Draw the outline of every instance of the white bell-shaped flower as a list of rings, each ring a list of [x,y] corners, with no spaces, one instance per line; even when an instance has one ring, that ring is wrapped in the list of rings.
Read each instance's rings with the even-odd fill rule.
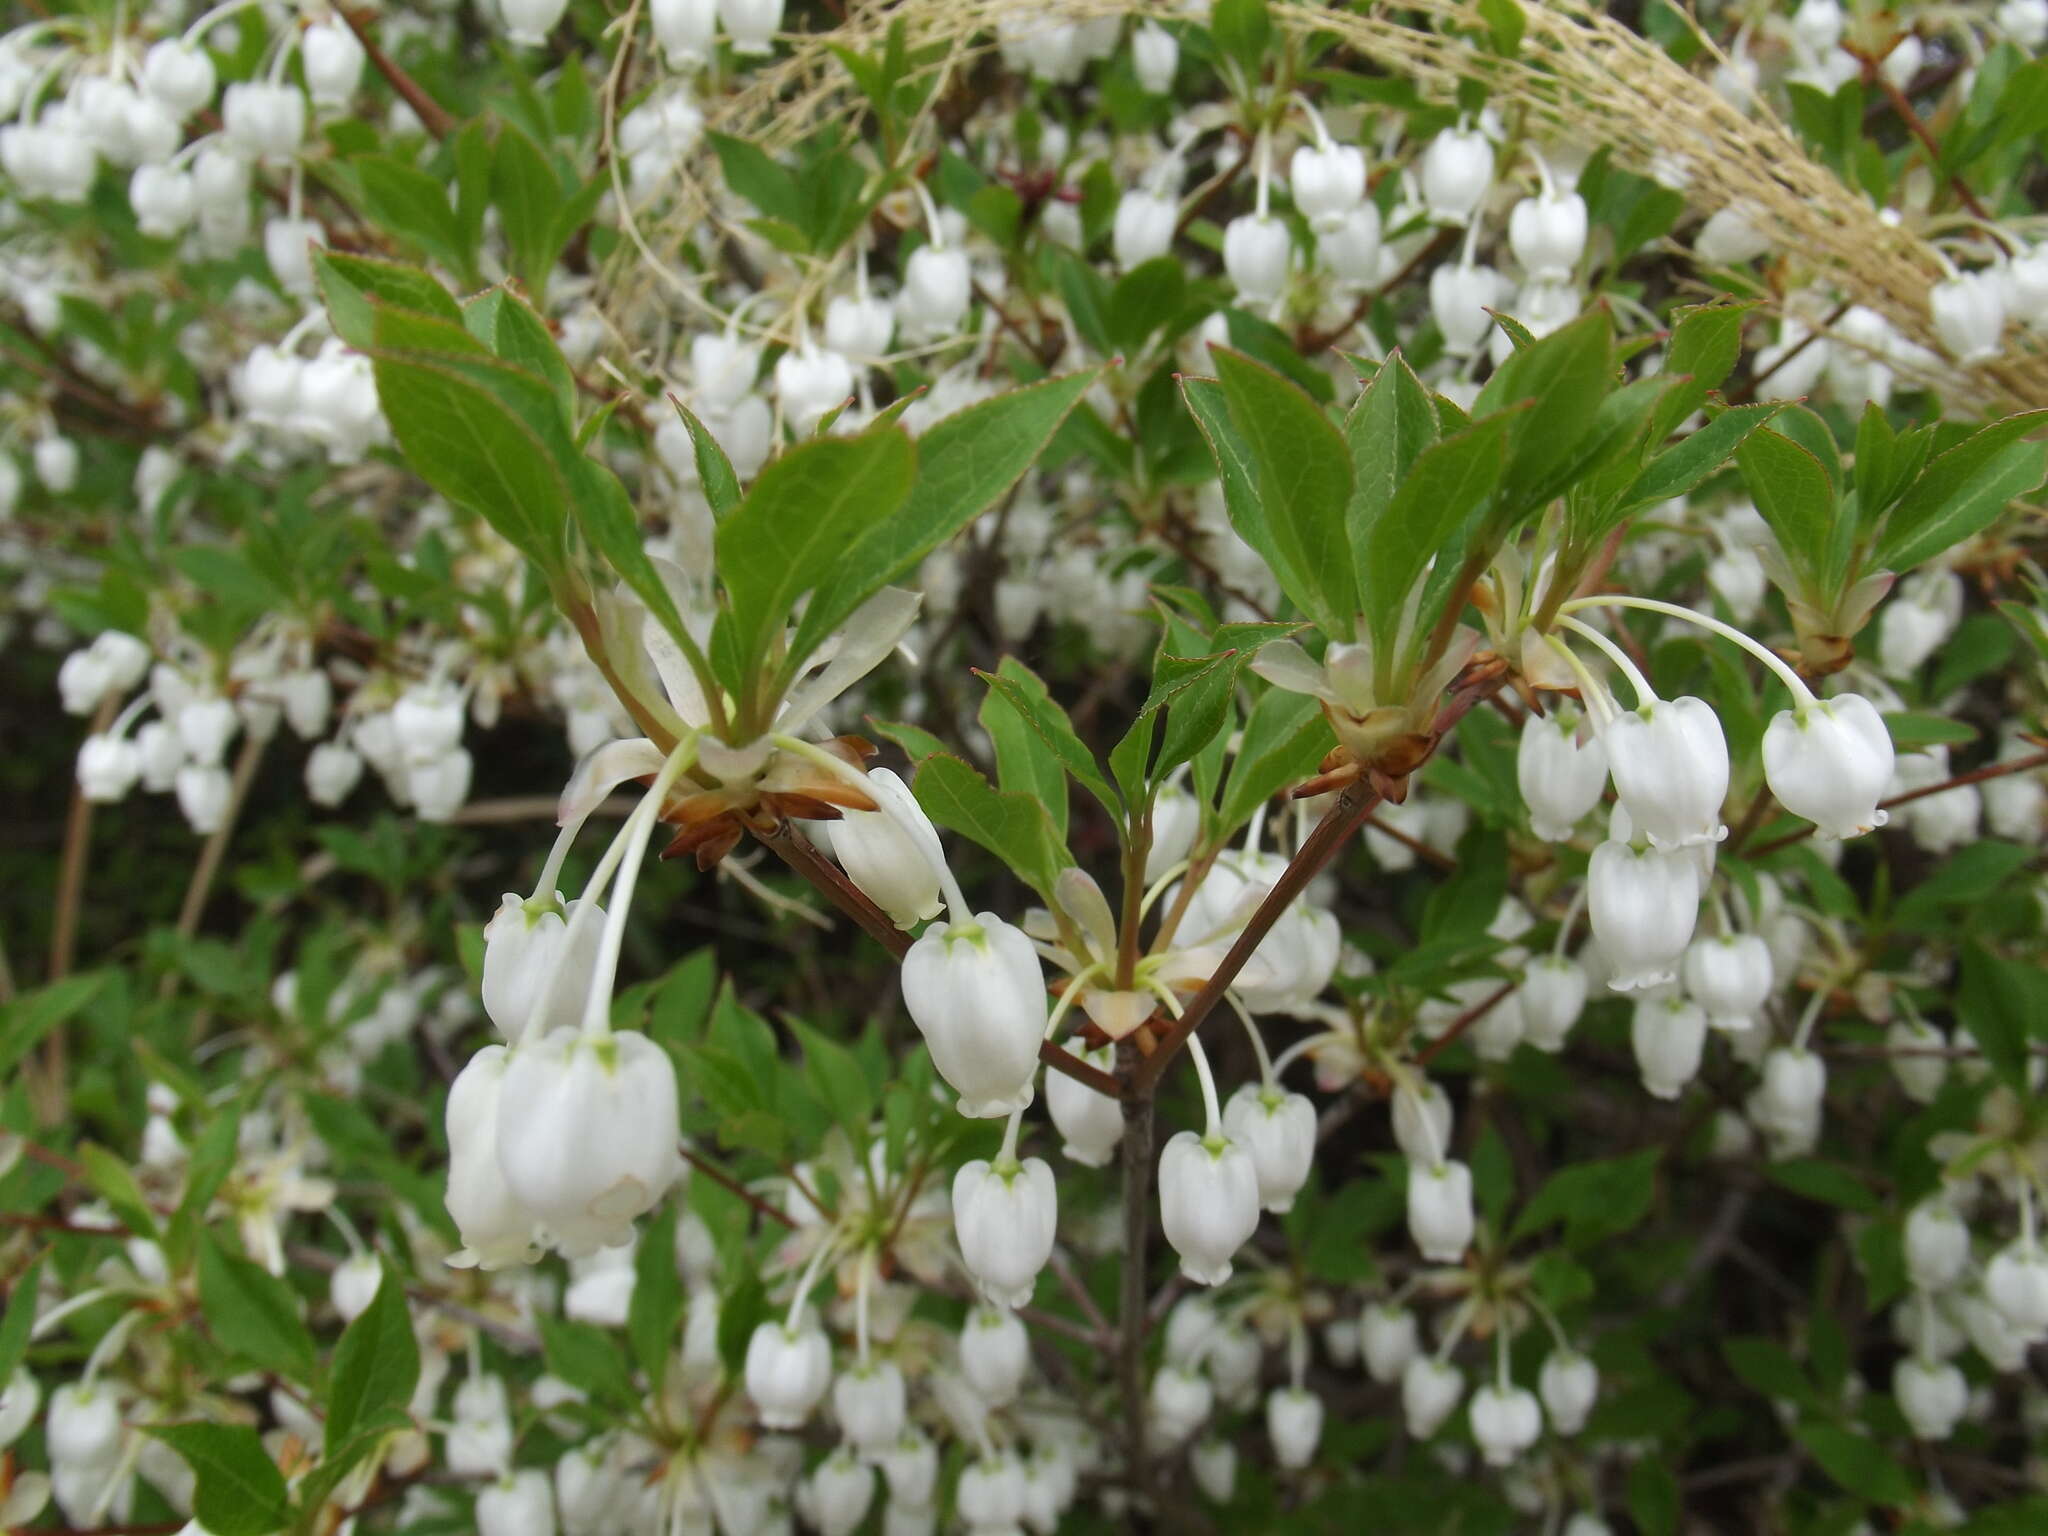
[[[894,1362],[886,1360],[854,1365],[839,1374],[832,1386],[833,1410],[847,1444],[864,1453],[878,1451],[897,1440],[906,1423],[906,1387],[901,1371]]]
[[[1993,360],[2000,355],[2006,315],[2006,286],[2000,273],[1993,271],[1965,273],[1933,284],[1928,299],[1931,320],[1943,347],[1956,362],[1966,367]]]
[[[118,1455],[124,1430],[119,1399],[112,1385],[80,1382],[63,1383],[50,1391],[45,1419],[45,1447],[52,1464],[107,1468]]]
[[[954,1224],[963,1259],[985,1297],[997,1304],[1016,1308],[1029,1302],[1039,1274],[1050,1258],[1057,1224],[1057,1200],[1051,1168],[1040,1158],[1027,1158],[1020,1163],[1006,1156],[997,1166],[979,1158],[963,1165],[955,1176],[952,1193]]]
[[[498,1158],[514,1197],[535,1216],[561,1251],[572,1257],[630,1240],[633,1222],[667,1192],[681,1172],[676,1074],[669,1054],[643,1034],[628,1031],[594,1038],[567,1027],[528,1041],[512,1057],[505,1073],[498,1118]]]
[[[1636,829],[1657,849],[1675,849],[1720,841],[1727,833],[1720,814],[1729,786],[1729,755],[1719,719],[1705,701],[1689,696],[1648,702],[1636,711],[1621,713],[1605,727],[1603,742],[1616,788]]]
[[[1195,1444],[1189,1451],[1189,1466],[1198,1487],[1213,1502],[1227,1505],[1234,1497],[1238,1460],[1237,1448],[1229,1440],[1216,1436],[1210,1436]]]
[[[959,1112],[973,1119],[1005,1116],[1028,1105],[1047,1018],[1046,996],[1038,953],[1024,932],[986,911],[970,922],[941,924],[925,931],[904,956],[901,981],[905,1005],[923,1036],[940,1075],[959,1093]]]
[[[785,419],[798,434],[808,432],[829,412],[844,404],[853,392],[853,370],[847,359],[835,352],[809,345],[787,350],[777,362],[773,376]]]
[[[129,199],[141,234],[160,239],[174,239],[190,226],[197,213],[197,193],[190,173],[173,167],[158,165],[144,165],[136,170],[130,180]]]
[[[1289,165],[1290,190],[1297,207],[1318,233],[1340,229],[1350,214],[1364,202],[1368,173],[1363,152],[1355,146],[1330,143],[1321,146],[1305,145],[1297,149]]]
[[[451,1157],[445,1201],[465,1247],[450,1259],[451,1264],[492,1269],[531,1261],[537,1250],[537,1219],[513,1194],[497,1159],[499,1114],[509,1054],[503,1046],[491,1045],[479,1051],[456,1077],[448,1096],[444,1123]]]
[[[328,807],[339,805],[359,783],[364,770],[363,758],[354,749],[341,742],[325,742],[315,747],[309,755],[305,772],[307,791],[316,804]]]
[[[1225,1133],[1248,1150],[1256,1168],[1261,1205],[1267,1211],[1280,1215],[1290,1210],[1312,1167],[1316,1144],[1317,1116],[1312,1102],[1304,1096],[1248,1082],[1235,1092],[1224,1108]]]
[[[193,832],[206,837],[219,832],[226,824],[232,793],[231,783],[226,769],[217,765],[187,763],[178,770],[174,787],[180,810]]]
[[[863,1522],[873,1502],[875,1481],[872,1467],[857,1458],[849,1447],[843,1446],[822,1460],[798,1490],[797,1502],[808,1523],[824,1536],[848,1536]]]
[[[1432,271],[1429,286],[1430,312],[1444,338],[1445,350],[1453,356],[1467,357],[1478,349],[1494,322],[1489,310],[1501,305],[1505,288],[1499,274],[1491,267],[1463,262],[1444,262]]]
[[[1642,997],[1636,1004],[1631,1019],[1631,1044],[1644,1087],[1655,1097],[1668,1100],[1677,1099],[1699,1071],[1707,1028],[1706,1014],[1698,1005],[1676,995]]]
[[[143,786],[152,793],[159,793],[174,789],[176,773],[185,761],[184,748],[175,730],[169,723],[159,720],[147,722],[138,729],[135,737]]]
[[[1893,1394],[1900,1411],[1919,1440],[1938,1441],[1949,1438],[1968,1407],[1969,1386],[1961,1370],[1951,1361],[1936,1361],[1909,1356],[1900,1360],[1895,1368],[1892,1381]]]
[[[1046,1104],[1054,1125],[1063,1138],[1062,1150],[1068,1159],[1088,1167],[1105,1167],[1120,1142],[1124,1126],[1122,1108],[1116,1100],[1060,1072],[1048,1072],[1045,1084]],[[1106,1045],[1098,1050],[1079,1054],[1083,1062],[1106,1072],[1114,1067],[1114,1047]]]
[[[1827,1078],[1825,1063],[1820,1056],[1804,1048],[1780,1047],[1770,1051],[1764,1058],[1762,1094],[1772,1112],[1782,1117],[1799,1118],[1817,1113],[1825,1095]]]
[[[919,339],[932,340],[956,334],[965,315],[972,293],[971,271],[965,251],[926,243],[913,253],[904,270],[903,284],[897,298],[899,315],[908,330]]]
[[[1411,1237],[1424,1258],[1433,1263],[1452,1264],[1460,1262],[1473,1237],[1475,1226],[1470,1169],[1464,1162],[1446,1159],[1434,1164],[1410,1161],[1407,1182],[1407,1219]]]
[[[1894,746],[1882,718],[1868,700],[1857,694],[1843,694],[1796,711],[1782,711],[1773,718],[1763,737],[1762,754],[1766,777],[1773,795],[1791,812],[1813,822],[1823,836],[1850,838],[1885,824],[1888,816],[1877,804],[1889,785],[1895,764]]]
[[[300,149],[305,136],[306,99],[294,84],[242,80],[228,85],[221,96],[221,115],[226,143],[247,160],[276,161],[291,159]],[[514,0],[514,4],[528,4],[532,0]]]
[[[1015,1400],[1022,1387],[1029,1360],[1029,1343],[1025,1327],[1008,1308],[983,1305],[971,1309],[963,1325],[959,1345],[961,1372],[975,1392],[992,1407],[1002,1407]]]
[[[141,775],[143,765],[140,749],[133,740],[108,733],[96,733],[87,737],[81,744],[76,761],[76,776],[81,795],[92,803],[113,803],[125,798]]]
[[[905,929],[937,915],[942,908],[939,870],[943,855],[935,829],[910,790],[895,773],[884,767],[868,771],[869,793],[881,808],[875,811],[843,810],[840,820],[823,823],[831,851],[854,884]]]
[[[1382,257],[1382,220],[1376,205],[1369,201],[1359,205],[1334,227],[1318,231],[1316,245],[1317,258],[1337,282],[1347,287],[1367,287],[1379,279]]]
[[[1488,1465],[1499,1467],[1509,1466],[1535,1442],[1542,1430],[1542,1411],[1534,1394],[1523,1388],[1489,1383],[1478,1388],[1473,1394],[1468,1410],[1473,1438]]]
[[[1554,709],[1547,717],[1529,713],[1521,734],[1517,755],[1517,779],[1536,836],[1552,842],[1565,841],[1599,801],[1607,783],[1607,754],[1598,736],[1588,733],[1580,741],[1580,716],[1566,709]]]
[[[775,33],[781,28],[785,0],[717,0],[717,12],[731,40],[734,52],[743,56],[761,56],[772,53]]]
[[[1969,1229],[1948,1200],[1938,1196],[1919,1201],[1908,1215],[1903,1232],[1903,1252],[1908,1278],[1916,1288],[1927,1291],[1944,1291],[1962,1279],[1969,1262],[1971,1249]]]
[[[1611,971],[1608,985],[1612,990],[1628,991],[1675,980],[1680,962],[1697,920],[1699,881],[1688,855],[1636,847],[1609,839],[1593,851],[1588,874],[1588,914],[1594,934]]]
[[[485,1010],[509,1044],[578,1023],[597,962],[603,913],[600,907],[572,931],[573,920],[584,903],[576,900],[563,907],[559,892],[552,903],[529,900],[508,892],[484,930],[481,995]]]
[[[1482,132],[1453,126],[1439,132],[1422,155],[1420,174],[1422,197],[1432,219],[1443,224],[1463,225],[1469,221],[1492,185],[1495,163],[1494,148]]]
[[[1585,249],[1589,218],[1584,200],[1575,192],[1547,192],[1519,201],[1510,212],[1509,241],[1517,261],[1533,281],[1559,283],[1569,281]]]
[[[1584,967],[1572,957],[1547,953],[1530,960],[1517,995],[1523,1024],[1523,1039],[1533,1048],[1550,1054],[1560,1051],[1584,1009],[1589,983]]]
[[[422,683],[406,689],[391,710],[391,722],[399,751],[408,762],[428,763],[455,749],[461,742],[465,712],[460,691],[444,683]]]
[[[308,91],[315,105],[330,107],[345,106],[358,89],[367,53],[361,43],[343,21],[337,17],[308,27],[300,38],[301,60]]]
[[[650,24],[671,68],[685,71],[703,68],[714,56],[717,19],[716,0],[652,0],[649,9]]]
[[[1111,239],[1113,256],[1120,270],[1127,272],[1149,260],[1165,255],[1171,247],[1178,215],[1176,199],[1142,188],[1133,188],[1122,195],[1112,220]]]
[[[384,1269],[374,1253],[357,1252],[338,1266],[330,1278],[329,1290],[330,1300],[345,1323],[352,1322],[369,1307],[381,1285]]]
[[[832,1376],[830,1343],[807,1307],[794,1328],[777,1319],[758,1324],[749,1340],[744,1369],[745,1384],[763,1425],[770,1430],[793,1430],[801,1427],[824,1396]]]
[[[1706,1010],[1710,1026],[1733,1034],[1749,1030],[1771,993],[1775,978],[1768,944],[1756,934],[1726,934],[1698,937],[1687,948],[1681,969],[1686,992]]]
[[[555,1536],[556,1522],[552,1485],[546,1472],[527,1467],[478,1491],[475,1503],[475,1536]]]
[[[1173,1135],[1159,1158],[1158,1179],[1162,1225],[1167,1239],[1181,1258],[1181,1273],[1197,1284],[1217,1285],[1230,1278],[1232,1257],[1257,1228],[1260,1199],[1258,1172],[1250,1153],[1238,1142],[1221,1133],[1207,1139],[1190,1130]]]
[[[0,1391],[0,1451],[14,1444],[35,1420],[42,1401],[40,1385],[26,1366],[18,1366]]]
[[[1178,67],[1179,47],[1173,35],[1154,23],[1146,22],[1135,29],[1130,43],[1134,73],[1142,89],[1153,95],[1167,95],[1171,90]]]
[[[230,702],[216,694],[192,699],[176,712],[174,723],[187,756],[197,764],[219,765],[239,725],[239,718]]]
[[[1276,217],[1254,213],[1237,216],[1227,224],[1224,234],[1223,257],[1225,269],[1242,300],[1254,303],[1269,303],[1278,300],[1285,291],[1291,267],[1292,243],[1287,224]]]
[[[1276,1463],[1285,1470],[1301,1470],[1313,1460],[1320,1441],[1325,1413],[1323,1401],[1316,1393],[1298,1387],[1275,1389],[1266,1399],[1266,1424]]]
[[[567,0],[499,0],[499,9],[505,23],[508,40],[518,46],[536,48],[545,46],[548,35],[562,18],[567,6]]]
[[[937,1445],[926,1433],[914,1426],[904,1429],[894,1443],[874,1456],[885,1477],[892,1500],[907,1506],[920,1507],[930,1505],[936,1488],[939,1461]]]
[[[1554,1430],[1563,1435],[1575,1434],[1583,1427],[1598,1397],[1599,1373],[1591,1360],[1575,1351],[1559,1348],[1546,1358],[1540,1372],[1538,1385],[1543,1407]]]
[[[963,1469],[955,1491],[955,1507],[971,1536],[1002,1536],[1018,1530],[1023,1511],[1025,1495],[1023,1469],[1014,1455],[1000,1453],[983,1456]]]
[[[1410,1163],[1434,1164],[1449,1146],[1454,1126],[1454,1111],[1447,1094],[1440,1084],[1424,1080],[1419,1085],[1405,1084],[1392,1096],[1391,1125],[1398,1148]]]
[[[843,294],[832,298],[827,307],[825,325],[826,344],[835,353],[859,363],[871,363],[888,353],[894,332],[895,317],[888,304],[880,298],[862,295]]]
[[[456,748],[436,758],[408,764],[405,771],[405,782],[417,816],[422,821],[444,823],[452,819],[466,801],[473,774],[473,758],[466,749]]]
[[[181,120],[212,101],[216,78],[212,60],[203,48],[188,45],[176,38],[166,38],[151,45],[143,60],[142,88],[151,98]]]
[[[690,371],[698,401],[707,409],[715,413],[728,410],[750,395],[760,370],[761,356],[760,349],[737,335],[705,331],[693,337],[689,347]]]
[[[1417,1439],[1427,1440],[1446,1422],[1457,1407],[1464,1394],[1464,1376],[1454,1365],[1418,1353],[1406,1366],[1401,1377],[1401,1397],[1404,1416],[1409,1434]]]
[[[1147,1404],[1148,1429],[1156,1444],[1163,1448],[1175,1447],[1188,1439],[1208,1418],[1214,1406],[1215,1390],[1213,1382],[1192,1368],[1167,1364],[1155,1373],[1149,1386]]]
[[[2048,1334],[2048,1253],[2037,1242],[2024,1237],[2014,1240],[1994,1255],[1985,1272],[1984,1290],[1991,1303],[2015,1330],[2032,1340]]]
[[[1365,1308],[1360,1319],[1360,1338],[1361,1354],[1371,1380],[1384,1385],[1398,1381],[1418,1353],[1420,1344],[1418,1323],[1414,1313],[1405,1308],[1388,1303],[1372,1303]]]

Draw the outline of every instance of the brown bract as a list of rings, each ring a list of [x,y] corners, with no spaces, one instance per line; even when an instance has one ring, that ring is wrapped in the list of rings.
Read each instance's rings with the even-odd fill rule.
[[[787,752],[777,754],[759,778],[739,784],[705,786],[687,779],[680,783],[662,808],[660,820],[678,830],[659,855],[665,859],[692,854],[699,870],[709,870],[727,855],[747,832],[770,835],[786,820],[836,820],[844,810],[876,811],[879,807],[869,795],[820,766]],[[823,743],[821,747],[857,770],[878,750],[872,742],[851,734]]]

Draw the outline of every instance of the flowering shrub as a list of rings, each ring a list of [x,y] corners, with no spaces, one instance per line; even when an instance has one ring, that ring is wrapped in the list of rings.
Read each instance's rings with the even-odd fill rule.
[[[1412,8],[1081,0],[502,0],[496,7],[229,3],[51,12],[1,37],[0,560],[15,853],[0,970],[0,1527],[192,1536],[1190,1530],[2012,1532],[2048,1530],[2044,842],[2048,636],[2036,498],[2048,473],[2048,246],[2039,239],[2048,3],[1852,8],[1429,0]]]

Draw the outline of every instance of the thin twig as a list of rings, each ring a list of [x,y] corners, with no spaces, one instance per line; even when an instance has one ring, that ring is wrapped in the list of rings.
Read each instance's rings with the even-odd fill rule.
[[[442,107],[399,65],[384,52],[369,33],[365,13],[343,6],[336,9],[364,49],[368,60],[412,110],[428,133],[437,141],[445,140],[454,129],[454,117]]]
[[[1139,1090],[1124,1098],[1122,1151],[1124,1247],[1119,1300],[1118,1372],[1125,1424],[1126,1473],[1132,1498],[1143,1501],[1151,1491],[1147,1441],[1144,1344],[1149,1325],[1146,1258],[1152,1221],[1153,1129],[1153,1083],[1142,1080],[1142,1064],[1135,1044],[1126,1040],[1118,1048],[1120,1073]]]
[[[1878,809],[1889,809],[1956,788],[2007,775],[2048,766],[2048,750],[2025,757],[1992,764],[1954,776],[1940,783],[1912,790],[1879,802]],[[1818,828],[1809,824],[1759,847],[1751,857],[1760,858],[1812,836]]]
[[[1475,1024],[1515,990],[1515,982],[1502,982],[1498,989],[1460,1014],[1443,1033],[1418,1052],[1417,1064],[1425,1067]]]
[[[793,1230],[799,1225],[791,1215],[766,1200],[720,1168],[698,1155],[686,1145],[679,1145],[679,1154],[686,1163],[716,1184],[737,1196],[760,1214]]]

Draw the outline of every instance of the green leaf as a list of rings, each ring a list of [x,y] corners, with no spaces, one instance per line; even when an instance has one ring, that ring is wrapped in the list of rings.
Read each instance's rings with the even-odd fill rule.
[[[506,123],[499,132],[491,174],[491,199],[498,212],[513,270],[537,297],[545,294],[546,284],[560,250],[556,234],[556,217],[564,196],[560,179],[538,147],[521,130]]]
[[[1684,377],[1689,381],[1664,397],[1652,416],[1650,442],[1659,443],[1705,402],[1709,393],[1722,385],[1740,359],[1743,324],[1754,303],[1718,303],[1678,310],[1662,368],[1665,377]]]
[[[1898,1461],[1874,1440],[1837,1425],[1807,1421],[1794,1426],[1794,1435],[1829,1477],[1859,1499],[1894,1507],[1906,1505],[1914,1499],[1914,1485]]]
[[[1506,463],[1505,446],[1522,410],[1498,411],[1424,450],[1414,461],[1385,513],[1366,534],[1365,554],[1360,567],[1361,601],[1381,655],[1389,657],[1410,589],[1419,581],[1432,556],[1439,567],[1455,570],[1464,553],[1457,534],[1497,488]],[[1414,625],[1418,636],[1426,636],[1438,615],[1421,610]]]
[[[725,452],[702,422],[674,393],[667,397],[683,422],[691,438],[695,461],[703,491],[715,518],[723,519],[739,504],[742,494],[738,479]]]
[[[201,1307],[216,1338],[228,1353],[301,1382],[311,1382],[316,1369],[313,1340],[300,1316],[297,1299],[287,1286],[259,1265],[226,1252],[210,1234],[203,1234],[199,1243],[198,1278]]]
[[[717,1342],[719,1356],[728,1376],[736,1380],[742,1377],[748,1345],[757,1326],[777,1316],[767,1297],[758,1269],[749,1265],[742,1268],[741,1273],[720,1301]]]
[[[1836,513],[1836,499],[1821,462],[1804,448],[1771,429],[1762,429],[1747,436],[1736,456],[1753,501],[1795,569],[1816,582],[1826,567],[1828,546]]]
[[[0,1006],[0,1075],[8,1075],[53,1030],[80,1012],[106,984],[110,972],[94,971],[70,976],[23,994]]]
[[[675,1255],[674,1231],[678,1217],[676,1207],[669,1203],[641,1235],[634,1258],[635,1281],[629,1302],[627,1332],[636,1359],[656,1395],[662,1392],[685,1306]]]
[[[1479,10],[1492,34],[1495,51],[1510,58],[1517,53],[1527,27],[1527,16],[1518,0],[1479,0]]]
[[[1576,1248],[1629,1231],[1648,1214],[1654,1195],[1660,1150],[1651,1148],[1618,1158],[1572,1165],[1553,1174],[1524,1206],[1512,1230],[1511,1241],[1528,1236],[1559,1220],[1564,1223],[1566,1246]]]
[[[794,656],[806,656],[878,589],[897,579],[1010,490],[1036,462],[1079,401],[1100,376],[1104,365],[1048,379],[969,406],[926,429],[919,437],[915,482],[893,515],[877,520],[849,546],[832,552],[836,575],[813,596],[791,649]]]
[[[718,157],[728,186],[762,213],[801,231],[809,219],[809,208],[794,175],[750,140],[709,132],[707,138]]]
[[[901,427],[887,427],[850,438],[816,439],[795,446],[763,470],[741,504],[720,523],[716,537],[717,567],[728,597],[734,645],[745,670],[750,673],[789,620],[798,598],[827,580],[849,556],[850,547],[887,522],[910,494],[919,454]],[[795,660],[807,654],[800,643],[791,650]]]
[[[1859,424],[1855,446],[1854,480],[1861,516],[1868,526],[1882,517],[1905,492],[1923,469],[1934,440],[1931,432],[1925,430],[1894,433],[1882,409],[1874,402],[1867,402]]]
[[[1117,791],[1104,776],[1092,753],[1081,741],[1064,709],[1052,700],[1043,682],[1025,664],[1007,656],[994,674],[977,670],[976,674],[1036,732],[1060,762],[1064,770],[1101,802],[1119,828],[1122,824],[1125,810]]]
[[[1033,797],[1046,806],[1056,832],[1064,839],[1068,823],[1070,794],[1066,769],[1042,733],[1003,693],[991,688],[984,696],[977,718],[989,735],[995,751],[999,788]],[[946,750],[942,741],[933,738],[921,748],[902,742],[914,758]]]
[[[1273,536],[1259,490],[1256,468],[1244,439],[1233,423],[1221,384],[1214,380],[1184,377],[1180,381],[1182,395],[1216,463],[1224,491],[1226,511],[1234,530],[1261,558],[1285,593],[1300,590],[1300,579]]]
[[[420,1375],[420,1358],[405,1298],[403,1280],[386,1260],[381,1282],[369,1307],[346,1327],[335,1350],[330,1378],[324,1444],[330,1456],[357,1437],[389,1422],[400,1424]]]
[[[1738,1379],[1758,1394],[1774,1401],[1803,1405],[1816,1401],[1815,1390],[1791,1355],[1776,1341],[1762,1336],[1736,1336],[1723,1339],[1720,1344],[1721,1354]]]
[[[197,1478],[193,1510],[196,1520],[213,1536],[263,1536],[282,1529],[291,1516],[290,1501],[284,1477],[268,1455],[256,1430],[242,1425],[198,1422],[147,1427],[147,1432],[171,1447],[188,1463]]]
[[[462,227],[451,207],[442,180],[394,159],[380,156],[363,156],[349,162],[361,189],[365,212],[380,226],[408,242],[440,264],[458,272],[469,272],[474,262],[464,241]]]
[[[1135,354],[1155,331],[1173,321],[1185,306],[1187,285],[1182,263],[1173,256],[1162,256],[1143,263],[1126,273],[1115,285],[1108,299],[1106,323],[1108,339],[1114,347]]]
[[[926,759],[918,766],[913,787],[920,805],[937,824],[964,835],[1000,859],[1049,901],[1056,875],[1072,862],[1043,804],[1024,795],[997,791],[979,772],[957,757],[941,755]]]
[[[379,304],[452,322],[461,320],[461,307],[436,278],[419,268],[372,257],[319,250],[314,253],[315,276],[337,336],[354,348],[368,351],[374,344],[374,308]]]
[[[1675,1536],[1682,1504],[1681,1494],[1675,1475],[1669,1467],[1656,1457],[1646,1457],[1637,1461],[1630,1469],[1628,1480],[1628,1509],[1643,1536]]]
[[[574,376],[546,324],[525,300],[501,284],[466,301],[463,307],[464,326],[502,360],[546,380],[555,393],[564,422],[574,422],[576,391]]]
[[[875,1109],[875,1090],[858,1059],[846,1046],[798,1020],[789,1019],[788,1024],[802,1048],[806,1086],[813,1091],[838,1123],[858,1145],[865,1137]]]
[[[1526,401],[1531,407],[1516,418],[1508,440],[1508,461],[1502,480],[1503,509],[1517,515],[1561,490],[1550,484],[1556,471],[1569,462],[1594,421],[1600,400],[1615,386],[1611,315],[1599,307],[1511,356],[1487,381],[1471,411],[1475,421]]]
[[[1346,526],[1359,587],[1377,641],[1383,644],[1392,631],[1391,623],[1383,626],[1381,591],[1388,585],[1375,572],[1388,538],[1386,520],[1400,487],[1419,456],[1439,439],[1438,417],[1430,394],[1397,350],[1381,365],[1366,385],[1346,418],[1345,435],[1353,469],[1353,489],[1346,511]],[[1398,592],[1405,595],[1408,583],[1403,581]]]
[[[2048,1033],[2048,978],[2036,967],[2012,962],[1975,940],[1963,948],[1955,1009],[1958,1021],[1983,1052],[1996,1074],[2016,1091],[2025,1094],[2030,1046]]]
[[[1271,538],[1282,551],[1298,586],[1287,593],[1327,636],[1350,637],[1357,606],[1345,522],[1353,479],[1350,455],[1343,437],[1313,399],[1277,372],[1232,349],[1216,348],[1213,352],[1231,419],[1256,465],[1260,499]]]
[[[1226,784],[1220,812],[1221,827],[1226,834],[1245,824],[1255,810],[1283,788],[1310,778],[1336,742],[1316,698],[1271,688],[1258,700],[1245,724],[1242,741]]]
[[[1773,1163],[1767,1172],[1773,1182],[1804,1197],[1847,1210],[1864,1213],[1874,1211],[1879,1204],[1875,1196],[1848,1168],[1815,1158],[1804,1158]]]
[[[88,1141],[78,1149],[77,1156],[91,1185],[127,1228],[136,1235],[155,1239],[159,1234],[158,1226],[139,1185],[127,1164],[104,1147]]]
[[[15,1372],[24,1359],[37,1314],[37,1304],[43,1261],[38,1259],[17,1277],[9,1293],[4,1316],[0,1316],[0,1383],[11,1383]]]
[[[1716,471],[1784,407],[1775,401],[1732,407],[1652,458],[1623,494],[1617,508],[1617,513],[1658,503],[1690,492]]]
[[[1266,0],[1216,0],[1210,19],[1210,29],[1217,46],[1254,80],[1259,77],[1272,30]]]
[[[1991,424],[1935,457],[1917,478],[1888,519],[1873,556],[1876,565],[1898,571],[1909,570],[1987,527],[2011,500],[2037,489],[2048,470],[2048,444],[2021,441],[2048,421],[2048,408],[2022,413]]]
[[[543,1356],[548,1372],[603,1404],[626,1408],[635,1405],[642,1396],[626,1359],[614,1338],[603,1329],[559,1318],[550,1309],[537,1309],[535,1319],[542,1342]]]

